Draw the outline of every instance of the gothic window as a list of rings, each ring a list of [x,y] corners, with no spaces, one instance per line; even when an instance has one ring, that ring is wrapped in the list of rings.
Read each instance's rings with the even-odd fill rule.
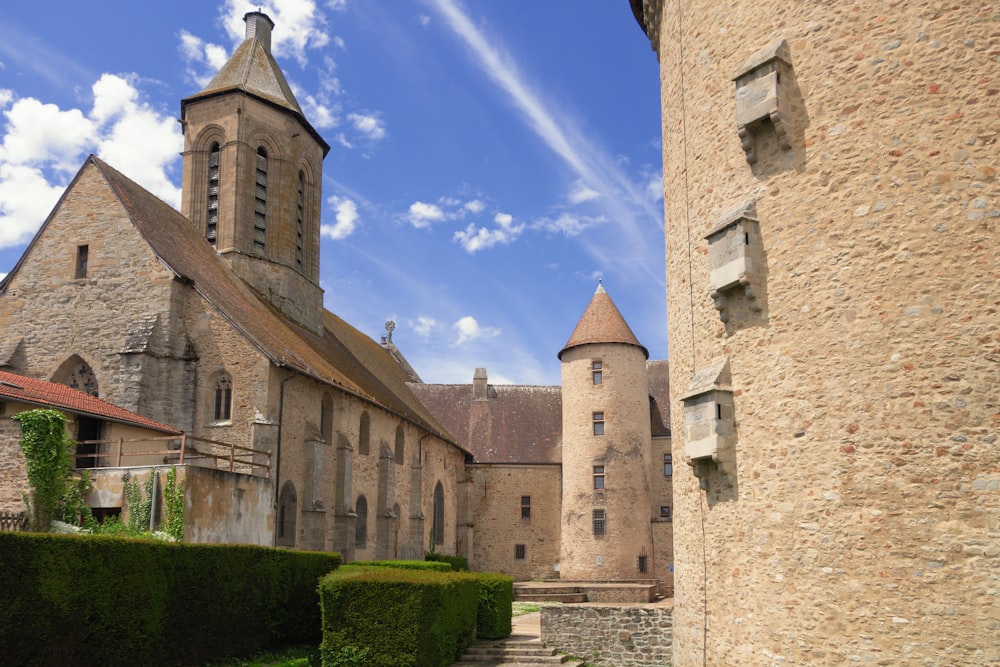
[[[301,271],[303,266],[304,221],[305,195],[305,177],[304,172],[300,171],[298,175],[297,207],[296,212],[296,252],[295,256],[297,268]]]
[[[62,365],[62,369],[52,380],[96,397],[99,396],[99,391],[97,379],[93,371],[88,364],[75,355]]]
[[[444,544],[445,526],[444,490],[440,480],[435,487],[433,501],[433,534],[434,544],[439,545]]]
[[[531,496],[521,496],[521,519],[531,519]]]
[[[606,515],[604,509],[594,509],[592,513],[593,533],[596,536],[601,536],[605,534],[606,530]]]
[[[74,276],[77,279],[82,279],[87,278],[88,265],[89,259],[89,245],[79,245],[77,248],[76,260]]]
[[[213,421],[217,422],[230,421],[232,414],[232,381],[231,377],[228,373],[222,372],[217,377],[214,387],[214,396]]]
[[[605,429],[605,417],[603,412],[592,412],[593,435],[597,436],[604,435]]]
[[[289,481],[283,485],[279,498],[276,542],[277,546],[295,546],[295,541],[297,506],[297,494],[293,483]]]
[[[359,438],[359,443],[358,448],[359,454],[368,455],[370,450],[370,418],[366,410],[361,415],[360,419]]]
[[[605,487],[605,466],[601,465],[595,465],[593,468],[593,482],[595,490],[603,490]]]
[[[603,381],[603,374],[602,361],[592,361],[592,380],[594,385],[601,385]]]
[[[253,251],[264,255],[266,248],[267,199],[268,177],[268,160],[266,151],[263,146],[258,148],[256,158],[255,181],[254,223],[253,242]]]
[[[206,238],[213,246],[217,243],[218,212],[219,200],[220,158],[220,145],[214,141],[209,150],[207,207]]]
[[[395,455],[394,459],[396,464],[401,464],[404,462],[405,450],[405,441],[404,430],[401,424],[396,428],[395,445]]]
[[[321,434],[325,443],[330,444],[333,442],[333,401],[330,393],[324,393],[321,405]]]
[[[355,547],[359,549],[363,549],[367,547],[367,533],[368,511],[367,499],[363,494],[357,497],[356,506],[355,535]]]

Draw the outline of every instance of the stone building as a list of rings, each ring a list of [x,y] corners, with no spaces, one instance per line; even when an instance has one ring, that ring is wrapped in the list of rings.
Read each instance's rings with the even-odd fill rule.
[[[1000,246],[997,172],[1000,108],[996,41],[1000,16],[991,2],[716,3],[705,0],[632,0],[631,5],[660,62],[672,425],[678,465],[674,481],[676,586],[673,653],[675,665],[801,665],[834,664],[980,665],[1000,663],[1000,447],[997,443],[1000,414]]]

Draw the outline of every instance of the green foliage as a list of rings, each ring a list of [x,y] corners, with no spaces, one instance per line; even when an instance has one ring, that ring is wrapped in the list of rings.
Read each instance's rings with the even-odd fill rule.
[[[381,567],[347,566],[324,577],[320,584],[320,596],[323,613],[323,655],[337,655],[337,651],[349,647],[369,650],[365,667],[442,667],[452,664],[470,643],[474,635],[479,586],[478,579],[471,574]]]
[[[316,588],[319,577],[340,565],[339,554],[282,550],[238,545],[194,545],[87,535],[47,535],[0,532],[0,570],[18,574],[5,580],[0,611],[0,644],[4,651],[2,662],[21,665],[79,664],[125,665],[199,664],[236,654],[249,655],[267,647],[319,643],[320,619]]]
[[[452,567],[448,563],[442,562],[421,561],[407,560],[377,560],[375,561],[355,561],[344,567],[360,566],[358,567],[388,567],[404,569],[430,570],[437,571],[452,571]]]
[[[480,583],[479,596],[479,602],[477,610],[477,636],[482,639],[500,639],[510,636],[512,629],[513,577],[492,573],[477,573],[472,576],[477,577]]]
[[[167,471],[164,493],[164,511],[165,517],[163,531],[178,541],[183,541],[184,535],[184,505],[185,501],[183,485],[177,482],[177,469],[173,466]]]
[[[467,560],[465,557],[454,555],[439,554],[434,552],[428,552],[425,557],[425,561],[431,561],[448,563],[453,571],[468,571],[469,569]]]
[[[67,524],[90,526],[95,523],[90,507],[86,504],[86,496],[91,486],[89,471],[84,470],[78,477],[67,481],[59,506],[59,514],[57,518]]]
[[[156,474],[155,469],[150,472],[144,485],[145,495],[141,490],[138,482],[128,479],[124,480],[124,490],[129,516],[128,525],[131,530],[137,533],[148,532],[151,527],[153,492]]]
[[[61,516],[61,505],[72,470],[71,448],[73,443],[65,431],[66,417],[59,412],[49,409],[34,409],[17,414],[12,418],[20,423],[22,430],[20,445],[25,455],[28,481],[30,492],[26,500],[29,509],[31,529],[38,531],[47,531],[52,520]]]
[[[371,653],[370,648],[361,648],[354,646],[341,646],[334,648],[329,648],[322,645],[321,650],[322,665],[325,667],[368,667]]]

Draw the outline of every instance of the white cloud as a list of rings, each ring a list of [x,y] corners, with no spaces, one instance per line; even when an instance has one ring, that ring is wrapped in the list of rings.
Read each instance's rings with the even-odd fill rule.
[[[182,134],[170,113],[160,113],[141,100],[139,92],[129,77],[104,74],[92,87],[94,102],[89,114],[77,108],[64,110],[33,98],[18,99],[2,114],[6,120],[0,145],[0,247],[21,244],[37,229],[89,152],[95,152],[108,162],[175,207],[180,204],[180,191],[169,179],[183,145]]]
[[[246,27],[243,18],[247,12],[255,11],[259,8],[274,21],[275,27],[272,36],[272,51],[276,57],[293,57],[302,67],[307,64],[306,49],[322,48],[329,43],[331,37],[325,32],[326,22],[322,12],[318,10],[314,0],[272,0],[265,2],[252,2],[248,0],[227,0],[221,12],[226,30],[235,43],[241,43],[245,37]],[[334,4],[329,5],[336,8]]]
[[[352,124],[356,130],[364,135],[373,142],[383,139],[386,135],[384,123],[376,114],[367,114],[351,113],[346,117]]]
[[[207,42],[183,29],[180,34],[180,51],[182,56],[187,63],[186,74],[189,79],[201,88],[205,87],[227,60],[229,54],[224,47]]]
[[[409,206],[408,218],[412,225],[419,229],[425,229],[430,227],[433,222],[441,221],[445,219],[445,215],[443,211],[439,206],[419,201],[417,201]]]
[[[562,234],[568,237],[573,237],[578,235],[587,228],[606,222],[606,219],[602,216],[593,217],[589,216],[578,216],[567,213],[563,213],[554,219],[548,218],[542,218],[534,222],[532,228],[542,230],[551,233],[557,233]]]
[[[464,205],[465,210],[475,214],[481,213],[485,208],[485,204],[481,201],[477,199],[467,201]]]
[[[0,281],[1,281],[9,274],[0,272]]]
[[[424,339],[428,338],[433,329],[434,329],[438,326],[438,322],[432,318],[427,316],[419,316],[416,320],[409,323],[411,327],[417,335]]]
[[[456,231],[452,239],[459,243],[467,253],[472,254],[480,250],[489,248],[498,245],[508,245],[517,239],[525,228],[525,224],[513,225],[513,216],[505,213],[498,213],[494,219],[498,226],[492,230],[484,227],[477,228],[474,223],[470,223],[465,230]]]
[[[332,225],[321,225],[321,235],[336,240],[344,239],[353,233],[360,218],[356,203],[351,199],[334,195],[327,200],[334,208],[336,222]]]
[[[454,345],[460,346],[468,342],[481,338],[489,338],[498,336],[501,332],[500,329],[488,327],[481,327],[477,321],[472,316],[465,316],[456,321],[453,326],[458,335]]]
[[[600,193],[587,185],[581,178],[572,184],[572,188],[568,196],[570,203],[576,205],[602,197]]]
[[[664,197],[664,187],[662,169],[654,173],[649,175],[645,190],[647,195],[651,201],[656,202],[662,201]]]
[[[0,107],[6,107],[12,102],[14,98],[14,94],[12,90],[0,88]]]

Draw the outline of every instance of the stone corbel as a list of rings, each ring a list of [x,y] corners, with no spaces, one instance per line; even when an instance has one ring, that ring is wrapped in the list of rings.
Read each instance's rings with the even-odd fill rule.
[[[789,114],[788,91],[792,73],[789,49],[785,40],[778,40],[754,54],[738,69],[733,78],[736,85],[736,118],[738,135],[748,163],[753,164],[757,161],[755,146],[756,135],[767,121],[773,126],[779,146],[786,151],[791,148],[789,133],[790,118]]]

